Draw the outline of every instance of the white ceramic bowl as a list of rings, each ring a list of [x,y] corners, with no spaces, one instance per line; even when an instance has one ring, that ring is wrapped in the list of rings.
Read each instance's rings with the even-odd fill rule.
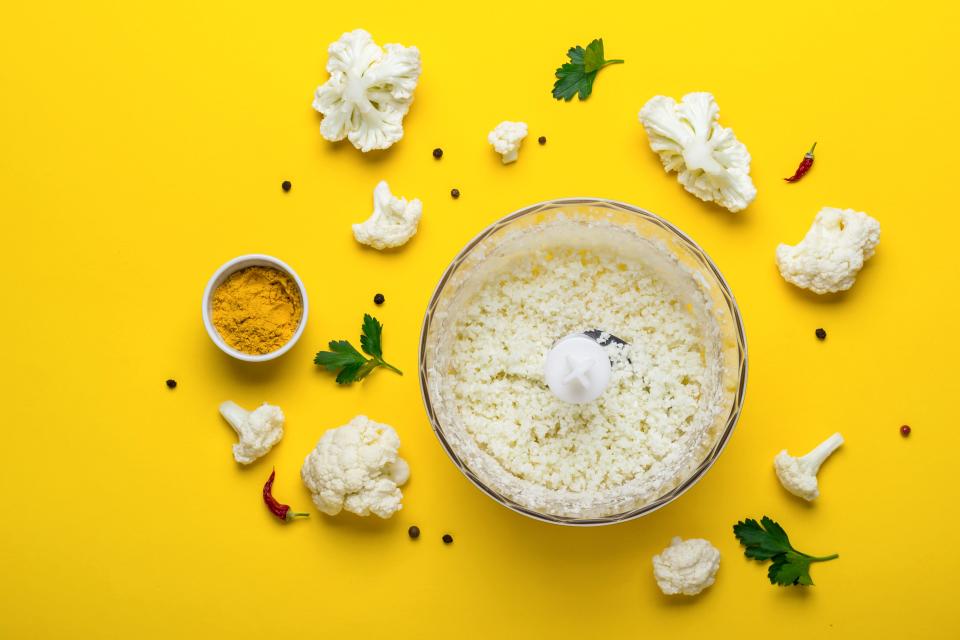
[[[285,263],[274,257],[262,254],[249,254],[232,259],[220,267],[209,280],[203,294],[202,315],[205,328],[212,341],[224,352],[236,359],[253,362],[260,362],[275,359],[288,351],[296,344],[306,325],[308,314],[308,301],[304,284],[294,270]],[[251,266],[263,266],[275,268],[289,275],[297,285],[302,301],[302,313],[299,325],[290,339],[278,349],[265,354],[250,354],[239,351],[228,345],[213,325],[211,314],[211,301],[213,293],[220,284],[233,273]]]

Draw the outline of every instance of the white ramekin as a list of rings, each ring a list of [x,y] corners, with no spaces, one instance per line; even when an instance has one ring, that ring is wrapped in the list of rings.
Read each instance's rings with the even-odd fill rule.
[[[260,362],[275,359],[288,351],[296,344],[306,325],[308,313],[308,300],[304,284],[293,269],[277,258],[262,254],[249,254],[232,259],[220,267],[208,281],[203,296],[202,315],[205,328],[212,341],[224,352],[237,359],[252,362]],[[211,315],[211,302],[213,293],[220,284],[233,273],[250,266],[263,266],[275,268],[289,275],[297,285],[302,301],[302,313],[299,325],[290,339],[278,349],[265,354],[250,354],[239,351],[228,345],[213,325]]]

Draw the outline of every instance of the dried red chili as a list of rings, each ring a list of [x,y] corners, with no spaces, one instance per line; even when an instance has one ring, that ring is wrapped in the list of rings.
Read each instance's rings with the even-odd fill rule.
[[[815,142],[809,151],[805,154],[794,175],[785,179],[786,181],[791,183],[799,181],[804,176],[808,173],[814,162],[814,150],[817,143]]]
[[[275,468],[271,473],[263,488],[263,499],[269,510],[280,519],[284,521],[289,521],[297,517],[309,517],[309,513],[290,512],[291,506],[279,503],[272,495],[272,488],[275,477]]]

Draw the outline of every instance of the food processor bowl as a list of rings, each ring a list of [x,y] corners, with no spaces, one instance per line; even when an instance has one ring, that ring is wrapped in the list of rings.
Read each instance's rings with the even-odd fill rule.
[[[667,221],[647,211],[624,203],[603,199],[579,198],[546,201],[517,211],[487,227],[461,250],[444,272],[430,300],[421,331],[419,354],[419,376],[423,401],[435,434],[452,461],[473,484],[499,503],[519,513],[545,522],[583,526],[612,524],[637,518],[669,504],[696,483],[719,457],[731,435],[742,410],[747,377],[747,351],[742,320],[732,292],[714,263],[692,239]],[[701,304],[702,320],[712,338],[711,357],[716,360],[716,387],[706,435],[679,477],[654,498],[630,496],[629,491],[615,491],[587,497],[569,493],[542,491],[505,470],[470,437],[461,421],[458,404],[444,386],[444,374],[458,316],[472,292],[477,290],[490,266],[503,261],[509,252],[557,233],[558,228],[590,245],[592,237],[617,232],[617,247],[656,263],[659,272],[695,292]]]

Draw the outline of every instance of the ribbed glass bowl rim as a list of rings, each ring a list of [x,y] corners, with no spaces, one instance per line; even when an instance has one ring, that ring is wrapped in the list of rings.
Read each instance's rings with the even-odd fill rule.
[[[619,201],[600,198],[564,198],[544,201],[520,209],[492,223],[465,245],[444,271],[429,301],[421,329],[418,360],[421,396],[433,430],[446,453],[462,473],[478,488],[500,504],[518,513],[543,522],[572,526],[598,526],[630,521],[662,508],[686,492],[710,469],[724,449],[738,421],[742,411],[747,383],[748,361],[746,339],[741,315],[736,300],[725,279],[708,254],[685,233],[661,217],[647,210]],[[426,341],[435,310],[444,287],[466,258],[480,242],[515,220],[546,210],[572,205],[611,208],[639,216],[671,233],[695,255],[714,275],[734,320],[737,344],[738,387],[722,433],[709,453],[689,478],[659,498],[639,508],[613,515],[594,518],[582,518],[558,516],[539,512],[519,504],[489,487],[463,462],[448,442],[429,396],[426,360]]]

